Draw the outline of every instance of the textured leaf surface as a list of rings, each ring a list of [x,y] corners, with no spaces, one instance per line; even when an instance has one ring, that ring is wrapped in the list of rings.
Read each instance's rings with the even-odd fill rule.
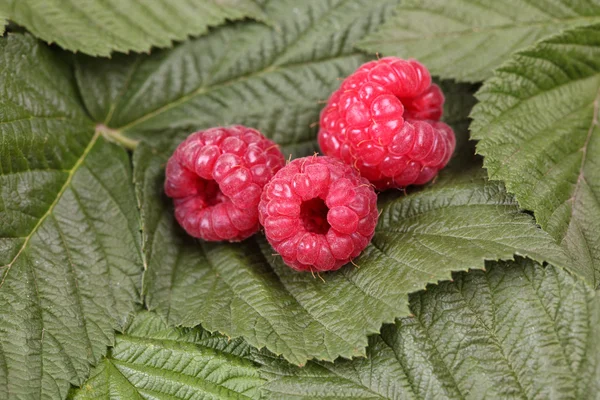
[[[259,375],[258,365],[251,360],[252,348],[240,340],[231,340],[223,336],[211,334],[199,328],[189,329],[168,327],[164,321],[153,313],[141,312],[123,334],[117,335],[114,346],[108,355],[92,373],[91,377],[81,388],[71,393],[71,398],[79,400],[90,399],[165,399],[185,398],[189,400],[202,399],[261,399],[260,388],[265,381]]]
[[[586,28],[579,28],[542,42],[531,49],[517,54],[488,81],[477,95],[482,102],[473,111],[472,137],[480,140],[477,146],[478,153],[483,155],[490,178],[504,180],[509,191],[515,193],[521,207],[534,211],[539,224],[561,242],[574,260],[571,269],[596,287],[600,282],[600,130],[598,126],[598,111],[600,104],[600,25]]]
[[[404,0],[397,8],[394,17],[389,19],[383,26],[360,43],[360,47],[372,52],[381,52],[387,55],[416,58],[428,66],[432,73],[447,78],[453,78],[464,81],[479,81],[489,77],[493,69],[502,64],[509,55],[541,39],[571,27],[600,22],[600,3],[596,0],[477,0]]]
[[[199,35],[205,33],[209,27],[222,24],[227,20],[240,19],[247,17],[262,19],[265,15],[255,0],[198,0],[184,1],[150,0],[140,1],[134,0],[82,1],[66,2],[59,0],[3,0],[0,4],[0,12],[16,23],[24,26],[36,36],[50,43],[56,43],[66,49],[93,55],[108,56],[112,51],[127,52],[147,52],[152,47],[167,47],[172,45],[173,41],[183,40],[192,35]]]
[[[138,215],[129,158],[124,150],[107,142],[97,133],[82,107],[69,68],[31,37],[13,34],[0,40],[0,285],[0,399],[59,398],[65,396],[70,384],[80,384],[87,376],[90,366],[98,361],[112,342],[115,329],[119,329],[139,298],[139,282],[142,270]]]
[[[552,238],[535,226],[531,217],[522,213],[500,184],[485,182],[484,178],[467,176],[448,176],[426,190],[404,197],[398,195],[383,207],[379,225],[372,243],[356,261],[360,269],[350,265],[337,272],[324,275],[325,283],[307,274],[295,272],[280,262],[262,236],[237,244],[213,244],[192,240],[177,225],[173,218],[171,202],[162,194],[165,158],[143,143],[134,154],[135,179],[142,209],[145,254],[148,267],[144,290],[148,307],[164,316],[169,323],[194,326],[200,323],[210,331],[219,331],[234,337],[242,336],[255,347],[265,347],[297,364],[303,364],[308,358],[333,359],[341,355],[347,357],[363,355],[367,334],[378,332],[381,324],[408,314],[407,295],[424,287],[427,283],[450,278],[450,270],[482,268],[484,259],[512,258],[514,253],[564,263],[564,254]]]
[[[595,399],[600,389],[600,299],[583,283],[560,269],[552,267],[543,268],[533,262],[521,260],[515,263],[494,264],[488,270],[457,274],[454,282],[446,282],[411,297],[411,306],[414,316],[398,320],[396,324],[384,326],[381,334],[369,338],[368,359],[340,360],[334,363],[310,363],[302,370],[265,355],[265,376],[269,381],[266,386],[271,398],[278,399],[463,399],[514,398]]]
[[[168,51],[157,52],[151,56],[124,56],[102,61],[83,57],[78,60],[77,73],[85,103],[95,119],[129,137],[136,139],[164,138],[170,132],[187,134],[193,130],[218,125],[243,124],[257,128],[283,146],[284,151],[299,155],[315,151],[317,126],[321,104],[339,84],[338,78],[344,78],[367,59],[353,48],[354,44],[381,22],[395,0],[317,0],[305,1],[269,1],[265,8],[272,26],[250,22],[220,28],[201,38],[184,43]]]

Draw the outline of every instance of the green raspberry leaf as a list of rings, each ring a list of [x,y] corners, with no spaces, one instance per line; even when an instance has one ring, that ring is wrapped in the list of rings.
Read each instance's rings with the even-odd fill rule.
[[[521,207],[534,211],[537,222],[561,243],[573,259],[570,269],[595,287],[600,284],[600,130],[597,125],[600,102],[600,24],[585,28],[578,28],[542,42],[530,49],[516,54],[489,79],[477,95],[481,101],[473,111],[472,137],[479,140],[476,151],[484,157],[484,165],[488,170],[490,178],[503,180],[510,192],[514,193]]]
[[[94,364],[103,363],[77,395],[103,396],[118,385],[120,397],[166,397],[196,392],[191,387],[209,388],[213,395],[257,397],[261,379],[250,379],[255,367],[242,355],[185,344],[191,365],[203,365],[199,357],[245,364],[239,383],[226,367],[216,387],[208,370],[189,372],[171,356],[191,330],[165,328],[164,323],[192,328],[201,323],[205,329],[244,339],[250,346],[265,347],[298,365],[315,358],[323,360],[364,355],[369,334],[378,333],[382,324],[409,314],[408,294],[451,276],[451,271],[483,268],[486,259],[512,259],[515,254],[565,267],[569,259],[556,240],[536,226],[532,217],[522,211],[500,182],[487,182],[466,136],[467,114],[473,103],[473,86],[442,82],[448,98],[446,119],[458,132],[458,154],[436,183],[406,195],[391,191],[381,198],[382,217],[373,243],[356,262],[361,268],[348,267],[324,276],[325,283],[306,274],[295,273],[280,262],[261,235],[240,244],[204,243],[186,236],[173,219],[171,202],[163,193],[164,163],[175,145],[190,132],[211,126],[239,123],[257,127],[295,156],[310,154],[316,147],[317,122],[322,103],[346,76],[369,57],[355,50],[355,44],[385,19],[396,0],[345,0],[321,1],[273,0],[265,4],[265,16],[273,25],[245,21],[214,29],[207,35],[149,55],[117,55],[110,60],[68,55],[48,48],[27,35],[9,35],[0,40],[0,181],[0,310],[0,398],[58,398],[66,396],[69,385],[81,386]],[[124,330],[142,292],[147,306],[159,315],[158,330],[129,328],[105,359],[106,347],[114,345],[114,330]],[[133,337],[156,334],[160,343],[143,343],[126,362],[142,362],[136,371],[119,369],[113,351],[126,350]],[[111,140],[134,150],[132,171],[129,154]],[[176,335],[177,346],[163,336]]]
[[[77,75],[84,101],[96,120],[132,139],[154,140],[176,133],[178,141],[194,130],[220,125],[240,124],[255,127],[280,144],[286,153],[310,154],[316,150],[316,133],[322,104],[345,77],[368,59],[352,46],[381,21],[396,0],[341,0],[326,2],[320,0],[304,1],[270,1],[264,8],[273,26],[250,22],[223,27],[206,36],[183,43],[171,50],[157,52],[151,55],[123,56],[110,60],[100,60],[84,57],[77,59]]]
[[[123,334],[117,335],[114,346],[107,357],[95,368],[87,382],[79,389],[72,391],[70,398],[75,400],[94,399],[144,399],[151,398],[230,399],[261,399],[260,389],[264,382],[259,373],[259,365],[252,361],[253,349],[241,340],[231,340],[226,337],[209,333],[199,328],[189,329],[168,327],[164,321],[153,313],[143,312],[138,314]]]
[[[455,282],[445,282],[412,296],[410,306],[415,316],[398,320],[395,325],[384,326],[380,335],[369,338],[368,359],[339,360],[334,363],[311,362],[301,370],[268,355],[263,358],[265,378],[269,381],[265,387],[272,399],[418,399],[563,398],[594,399],[600,390],[600,298],[584,284],[558,268],[551,267],[543,268],[534,262],[520,260],[514,263],[494,263],[488,270],[455,274]]]
[[[0,3],[0,13],[16,23],[24,26],[36,36],[50,43],[56,43],[65,49],[97,56],[109,56],[113,51],[124,52],[149,52],[152,47],[170,47],[174,42],[206,33],[209,27],[222,24],[226,21],[247,18],[264,19],[264,13],[256,0],[205,0],[201,1],[137,0],[122,0],[106,2],[92,1],[78,1],[66,2],[59,0],[5,0]]]
[[[389,19],[381,28],[361,41],[358,47],[373,52],[380,52],[386,55],[416,58],[427,66],[433,74],[441,77],[473,82],[485,79],[514,52],[534,43],[538,40],[572,27],[600,22],[600,4],[595,0],[566,1],[562,0],[486,0],[474,2],[467,0],[404,0],[397,8],[394,17]]]
[[[108,142],[97,132],[82,106],[70,68],[44,46],[28,35],[11,34],[0,41],[0,214],[0,398],[60,398],[65,396],[71,384],[80,385],[86,378],[92,364],[97,363],[113,340],[114,329],[120,329],[140,298],[141,256],[140,224],[134,191],[131,184],[132,172],[128,155],[122,148]]]
[[[364,355],[368,334],[377,333],[383,323],[408,314],[408,294],[421,289],[428,283],[451,279],[450,271],[483,268],[485,259],[511,259],[515,253],[539,260],[553,260],[561,265],[565,263],[565,255],[553,239],[534,224],[531,216],[520,212],[514,200],[504,190],[501,184],[486,182],[481,173],[447,174],[434,185],[422,191],[405,196],[398,193],[383,206],[379,224],[372,242],[355,262],[360,268],[349,265],[336,272],[323,275],[324,282],[306,273],[298,273],[283,265],[261,235],[236,244],[208,243],[195,240],[184,233],[174,220],[171,201],[163,195],[164,166],[168,152],[164,153],[142,143],[134,153],[134,175],[142,212],[145,256],[148,269],[143,283],[147,307],[164,316],[169,323],[191,327],[199,324],[211,331],[218,331],[233,337],[243,336],[253,347],[264,347],[296,364],[303,364],[310,358],[333,360],[339,356],[350,357]]]

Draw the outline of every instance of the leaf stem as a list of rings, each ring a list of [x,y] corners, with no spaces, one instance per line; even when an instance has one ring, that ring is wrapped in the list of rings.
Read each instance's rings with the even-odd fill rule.
[[[118,130],[112,129],[108,127],[103,124],[97,124],[96,127],[96,132],[100,134],[109,141],[116,143],[131,151],[135,150],[138,144],[139,144],[139,140],[135,140],[127,137]]]

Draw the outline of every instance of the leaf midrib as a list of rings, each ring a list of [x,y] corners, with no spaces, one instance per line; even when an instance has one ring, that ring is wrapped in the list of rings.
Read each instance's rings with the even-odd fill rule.
[[[188,355],[194,354],[205,359],[223,358],[231,365],[242,368],[246,368],[252,365],[250,361],[234,354],[221,351],[207,345],[194,341],[189,341],[182,337],[176,338],[162,338],[156,337],[151,334],[145,336],[141,336],[133,334],[126,334],[118,337],[118,342],[127,342],[133,345],[144,347],[160,348],[168,351],[179,352],[184,352]],[[113,348],[113,358],[115,358],[115,351]]]
[[[600,86],[593,104],[593,114],[591,123],[586,138],[582,147],[580,150],[582,153],[582,157],[577,180],[575,187],[571,196],[565,203],[571,203],[569,220],[569,224],[567,229],[567,233],[563,239],[566,239],[569,230],[574,220],[574,217],[579,209],[577,206],[577,197],[580,192],[580,186],[582,181],[586,180],[584,174],[587,157],[587,150],[594,132],[599,125],[598,116],[599,116],[600,100]],[[590,244],[583,234],[584,241],[593,267],[594,258],[590,248]],[[593,276],[593,287],[597,287],[598,284],[596,276],[596,272],[593,268],[592,272]]]
[[[532,288],[532,292],[535,296],[538,303],[543,310],[549,321],[551,322],[552,328],[557,345],[560,347],[562,356],[565,364],[571,372],[575,380],[577,379],[577,372],[572,369],[573,367],[568,358],[567,353],[567,348],[563,340],[561,340],[557,326],[557,322],[555,318],[552,317],[546,303],[544,303],[542,295],[540,292],[540,287],[535,285],[535,283],[528,274],[523,274],[524,278],[528,281]],[[558,297],[561,298],[562,297],[560,293],[561,286],[558,284]],[[548,271],[543,272],[548,275],[549,271]],[[574,388],[578,385],[574,384]]]
[[[26,237],[21,247],[17,253],[9,263],[1,267],[5,269],[2,279],[0,282],[0,288],[2,287],[12,266],[16,261],[27,246],[32,237],[49,215],[51,215],[67,188],[69,187],[76,172],[80,167],[93,147],[100,135],[100,131],[96,131],[81,155],[70,170],[66,180],[61,188],[57,193],[55,198],[44,215],[39,220]]]
[[[123,133],[130,130],[134,127],[146,121],[194,98],[210,92],[231,86],[238,83],[242,82],[271,73],[279,72],[295,68],[305,67],[310,65],[328,62],[332,62],[336,60],[355,57],[364,54],[359,52],[350,53],[319,60],[312,60],[308,62],[302,62],[279,65],[271,64],[261,70],[237,77],[230,80],[200,87],[187,94],[180,97],[124,125],[112,129],[117,132]]]
[[[582,153],[582,157],[578,176],[576,185],[573,191],[573,195],[566,201],[572,201],[574,206],[575,202],[576,204],[577,195],[582,180],[584,180],[584,174],[585,166],[587,158],[587,150],[590,141],[595,130],[599,125],[598,117],[599,113],[600,101],[600,86],[597,93],[597,94],[593,103],[593,114],[591,123],[585,140],[583,145],[580,150]],[[575,211],[575,207],[572,207],[570,220],[572,220]]]
[[[524,388],[519,379],[519,375],[513,365],[506,353],[501,339],[498,335],[497,331],[496,322],[497,309],[494,297],[495,293],[490,281],[487,273],[484,273],[485,283],[489,290],[490,300],[490,306],[492,310],[492,325],[490,328],[483,320],[478,312],[472,306],[465,295],[462,288],[459,286],[457,291],[460,295],[466,307],[472,314],[475,319],[479,323],[492,339],[490,342],[497,350],[509,371],[509,373],[514,379],[515,384],[522,394],[521,398],[526,398],[527,393]]]
[[[210,382],[203,376],[197,376],[169,369],[160,368],[114,358],[110,358],[110,363],[114,365],[136,391],[142,390],[147,390],[154,391],[150,389],[137,388],[127,377],[119,367],[124,368],[132,372],[147,375],[155,375],[164,380],[185,386],[191,387],[195,389],[211,395],[220,396],[221,394],[219,388],[232,395],[230,398],[235,399],[240,399],[242,398],[251,399],[242,393],[235,392],[231,389],[216,383]],[[195,382],[182,382],[172,375],[184,376]]]

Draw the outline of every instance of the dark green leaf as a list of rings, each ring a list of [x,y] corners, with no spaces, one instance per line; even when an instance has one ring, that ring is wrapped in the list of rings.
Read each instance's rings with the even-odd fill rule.
[[[216,0],[188,1],[144,0],[77,1],[67,2],[60,0],[5,0],[0,3],[0,14],[6,15],[9,19],[25,27],[36,36],[50,43],[56,43],[66,49],[98,56],[109,56],[112,51],[127,52],[148,52],[153,47],[170,47],[174,41],[184,40],[191,35],[195,36],[205,33],[209,27],[219,25],[228,20],[241,19],[247,17],[262,19],[265,15],[255,0]]]
[[[514,52],[522,49],[542,38],[549,36],[567,28],[600,22],[600,3],[596,0],[480,0],[475,2],[468,0],[404,0],[397,8],[394,17],[389,19],[381,28],[363,40],[358,46],[372,52],[382,52],[386,55],[417,58],[428,66],[433,74],[463,81],[479,81],[489,77],[493,69],[499,66]]]
[[[184,43],[171,50],[158,52],[150,56],[124,56],[104,61],[83,57],[78,59],[77,76],[86,105],[96,120],[133,139],[164,138],[168,132],[187,134],[194,130],[219,125],[241,124],[255,127],[282,145],[284,151],[295,156],[309,154],[316,150],[316,132],[322,103],[339,84],[339,79],[345,77],[366,60],[365,56],[353,49],[353,45],[380,22],[395,0],[340,0],[330,1],[314,0],[301,2],[287,0],[269,2],[265,8],[273,27],[251,22],[220,28],[203,37]]]
[[[529,50],[516,54],[487,81],[477,96],[481,101],[473,111],[472,137],[479,140],[477,147],[478,153],[484,156],[484,165],[488,170],[490,178],[504,181],[509,191],[515,194],[521,207],[534,211],[538,223],[561,243],[573,259],[570,269],[595,286],[600,285],[600,130],[598,126],[598,112],[600,104],[600,24],[586,28],[578,28],[542,42]]]
[[[119,330],[139,299],[141,263],[140,225],[133,188],[130,161],[123,149],[106,141],[95,129],[81,105],[70,69],[49,51],[30,36],[12,34],[0,41],[0,197],[0,399],[59,398],[65,396],[70,384],[80,384],[87,376],[91,365],[98,361],[112,342],[115,328]]]
[[[259,375],[258,365],[251,360],[252,349],[241,340],[230,340],[226,337],[208,333],[200,328],[186,329],[168,327],[160,317],[148,312],[143,312],[135,317],[132,323],[123,334],[117,335],[115,343],[109,354],[93,371],[90,378],[81,388],[71,393],[71,398],[79,400],[90,399],[186,399],[190,400],[203,399],[261,399],[260,389],[264,381]]]
[[[600,389],[600,298],[584,284],[558,268],[550,267],[544,268],[530,261],[520,260],[514,263],[493,264],[488,270],[457,274],[454,282],[446,282],[411,297],[411,308],[415,315],[383,328],[381,334],[370,338],[367,359],[341,360],[334,363],[310,363],[301,370],[267,355],[263,359],[265,376],[269,381],[266,386],[271,398],[278,399],[488,399],[492,398],[555,399],[595,399]]]

